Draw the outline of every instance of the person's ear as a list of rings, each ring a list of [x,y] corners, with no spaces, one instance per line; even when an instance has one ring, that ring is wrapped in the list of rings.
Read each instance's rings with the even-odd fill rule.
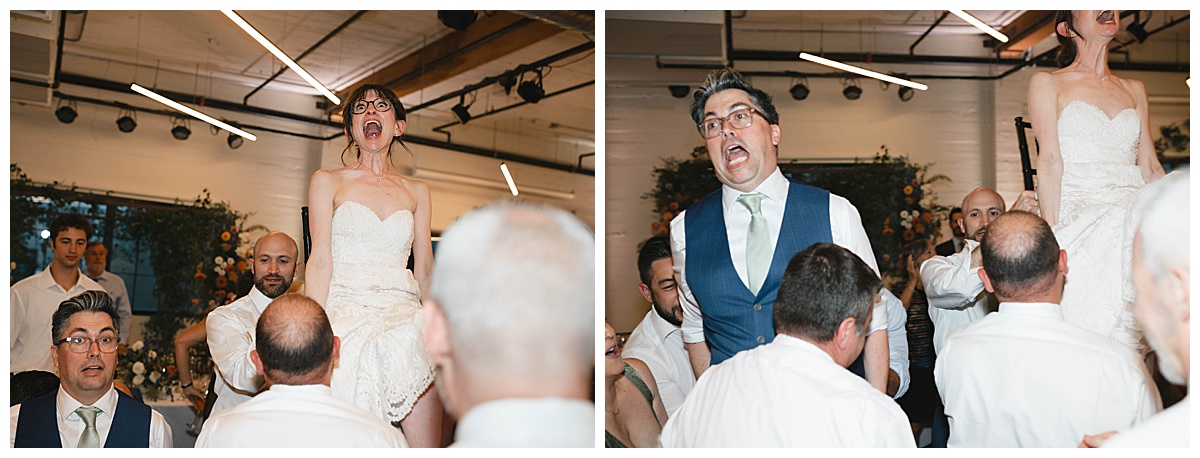
[[[653,302],[653,300],[649,286],[644,283],[639,283],[639,291],[644,298],[648,301]]]
[[[1072,35],[1066,22],[1059,22],[1056,27],[1056,30],[1058,34],[1064,37],[1072,38]]]
[[[253,363],[256,369],[256,373],[265,377],[265,370],[257,350],[252,350],[250,354]]]
[[[393,135],[397,137],[401,136],[406,129],[406,121],[398,119],[396,121],[396,133]]]
[[[841,321],[836,329],[834,339],[835,346],[840,350],[845,350],[850,347],[852,340],[857,334],[856,326],[857,324],[855,317],[847,317]]]
[[[1060,254],[1058,262],[1058,267],[1062,275],[1067,275],[1069,269],[1068,264],[1067,254],[1066,250],[1060,250]]]
[[[1168,273],[1168,278],[1166,282],[1167,289],[1166,294],[1171,299],[1169,303],[1173,310],[1171,315],[1178,320],[1184,325],[1190,327],[1190,268],[1174,267]]]
[[[982,268],[977,271],[979,277],[982,281],[984,285],[987,292],[994,293],[994,288],[991,281],[986,272],[986,268]]]
[[[961,232],[965,234],[967,232],[965,228],[964,220],[963,218],[959,218],[955,220],[955,222],[958,226]]]
[[[333,344],[331,358],[332,361],[338,361],[340,354],[340,337],[334,336],[333,340]]]
[[[772,124],[771,127],[771,137],[773,145],[778,146],[781,140],[781,130],[778,124]]]
[[[59,367],[59,359],[57,355],[58,351],[58,345],[51,344],[51,353],[52,361],[56,369],[60,368]]]
[[[435,367],[441,366],[449,360],[452,353],[452,344],[444,312],[439,303],[432,299],[424,299],[423,305],[425,313],[424,320],[425,327],[424,338],[427,351]]]

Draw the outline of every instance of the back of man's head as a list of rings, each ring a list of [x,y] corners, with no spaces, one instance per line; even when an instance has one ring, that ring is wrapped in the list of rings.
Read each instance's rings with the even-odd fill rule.
[[[653,281],[652,274],[652,264],[659,259],[671,258],[672,254],[669,239],[666,235],[657,235],[648,239],[640,246],[638,255],[637,264],[641,283],[651,285]]]
[[[1156,281],[1166,280],[1171,269],[1180,268],[1190,271],[1190,221],[1189,214],[1190,172],[1185,170],[1171,173],[1140,191],[1132,207],[1131,216],[1138,224],[1136,232],[1139,239],[1141,259]]]
[[[256,351],[266,377],[271,383],[288,385],[328,384],[331,375],[334,344],[334,334],[324,309],[309,297],[297,293],[283,294],[272,301],[261,315],[256,326]]]
[[[438,246],[428,299],[436,303],[444,315],[455,368],[467,384],[490,384],[518,383],[532,386],[576,382],[586,384],[594,363],[595,332],[594,319],[594,235],[570,213],[557,209],[512,203],[498,203],[474,210],[462,216],[444,232]]]
[[[1060,251],[1057,241],[1049,225],[1042,219],[1034,214],[1022,211],[1010,211],[999,216],[989,225],[988,234],[981,244],[983,269],[991,283],[995,294],[1000,301],[1028,302],[1057,302],[1056,296],[1061,293],[1061,285],[1055,285],[1059,267]]]
[[[784,272],[773,308],[773,322],[777,332],[819,343],[827,342],[833,339],[839,325],[847,318],[854,318],[860,335],[864,335],[868,324],[867,318],[873,304],[873,299],[881,286],[880,278],[853,252],[832,243],[819,243],[811,246],[793,257]]]

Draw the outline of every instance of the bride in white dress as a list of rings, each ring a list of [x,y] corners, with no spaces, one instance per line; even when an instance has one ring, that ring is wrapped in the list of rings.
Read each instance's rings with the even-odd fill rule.
[[[1131,239],[1125,227],[1125,215],[1134,194],[1146,184],[1165,175],[1156,156],[1149,133],[1147,92],[1141,81],[1114,76],[1107,66],[1108,46],[1119,30],[1119,12],[1110,10],[1096,11],[1058,11],[1056,19],[1058,38],[1064,49],[1059,53],[1060,71],[1033,74],[1029,89],[1030,119],[1039,144],[1037,196],[1042,217],[1052,226],[1061,247],[1067,251],[1068,265],[1067,281],[1061,305],[1065,321],[1114,339],[1141,351],[1141,332],[1129,309],[1125,286],[1128,281]]]
[[[441,444],[442,404],[431,386],[433,370],[423,342],[422,292],[427,291],[434,258],[430,238],[430,194],[426,184],[400,176],[390,166],[391,146],[398,142],[406,126],[404,108],[392,90],[380,85],[366,85],[353,92],[343,109],[345,131],[350,140],[347,151],[354,151],[358,158],[353,165],[334,170],[317,170],[310,179],[309,208],[312,251],[307,262],[305,293],[325,307],[334,331],[341,341],[340,357],[331,382],[333,394],[400,426],[409,445],[415,447],[435,447]],[[414,270],[406,269],[410,251],[414,259]]]

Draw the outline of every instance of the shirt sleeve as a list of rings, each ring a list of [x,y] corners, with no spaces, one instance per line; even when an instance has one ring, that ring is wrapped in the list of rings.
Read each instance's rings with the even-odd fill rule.
[[[254,329],[248,330],[233,317],[219,309],[208,315],[206,324],[207,340],[209,350],[222,378],[234,389],[250,394],[258,392],[257,371],[249,354],[255,348]]]
[[[152,415],[150,427],[150,448],[173,448],[173,438],[171,429],[164,416],[159,412],[152,410]]]
[[[18,292],[18,288],[12,287],[10,289],[10,365],[12,361],[12,354],[15,349],[20,331],[25,318],[25,307],[24,302]]]
[[[672,250],[673,268],[676,274],[676,279],[679,290],[679,298],[684,317],[681,328],[684,343],[696,343],[705,341],[701,311],[687,281],[686,270],[686,241],[684,223],[685,210],[677,215],[670,223],[670,238]]]
[[[888,323],[887,328],[889,344],[889,368],[897,373],[900,382],[896,394],[892,397],[897,400],[906,393],[910,383],[908,348],[906,325],[907,315],[903,308],[902,302],[889,291],[885,289],[883,294],[886,300],[888,312]]]
[[[984,290],[984,285],[978,275],[979,268],[970,268],[970,249],[975,249],[970,242],[967,249],[948,257],[935,256],[922,263],[920,271],[929,304],[934,307],[945,309],[954,309],[966,306],[974,302]]]

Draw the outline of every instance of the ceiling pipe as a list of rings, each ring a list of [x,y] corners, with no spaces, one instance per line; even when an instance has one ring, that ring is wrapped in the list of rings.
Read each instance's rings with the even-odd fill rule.
[[[909,55],[914,55],[914,48],[929,35],[930,32],[935,28],[950,14],[949,11],[944,11],[940,17],[934,21],[931,25],[909,48]]]
[[[564,29],[579,32],[589,37],[594,37],[595,14],[591,11],[546,11],[516,10],[511,12],[513,12],[527,17],[558,26]]]
[[[348,26],[355,22],[368,11],[360,10],[328,34],[322,38],[293,60],[298,62],[322,45],[330,39],[339,34]],[[285,66],[268,78],[243,98],[243,104],[247,104],[249,98],[263,88],[269,83],[287,71],[289,68]]]
[[[476,120],[487,116],[497,114],[515,108],[529,104],[529,102],[523,101],[500,108],[494,109],[478,115],[471,116],[470,120]],[[582,83],[547,94],[539,100],[544,100],[559,95],[577,90],[587,86],[591,86],[595,84],[595,80]],[[440,133],[444,133],[449,134],[443,129],[457,125],[462,125],[462,123],[456,121],[450,123],[444,124],[433,128],[432,131]]]

